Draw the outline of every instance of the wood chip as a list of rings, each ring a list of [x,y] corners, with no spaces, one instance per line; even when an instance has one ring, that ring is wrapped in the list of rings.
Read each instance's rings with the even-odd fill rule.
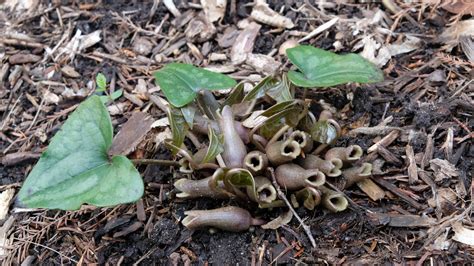
[[[265,74],[267,75],[274,74],[277,70],[280,67],[281,63],[276,61],[273,57],[267,55],[261,54],[256,54],[250,53],[250,55],[249,53],[245,62],[252,67],[259,73]]]
[[[135,112],[123,126],[119,133],[115,136],[113,140],[112,145],[109,151],[109,155],[127,155],[135,149],[136,147],[142,140],[151,128],[154,121],[151,117],[144,113],[140,112]]]
[[[414,215],[394,214],[378,213],[369,213],[368,216],[375,222],[379,224],[383,224],[394,227],[411,227],[409,228],[418,227],[429,227],[435,225],[437,219],[422,216]]]
[[[120,231],[113,234],[113,237],[116,238],[124,236],[136,231],[142,227],[144,223],[137,221],[125,228],[125,229]]]
[[[423,209],[424,205],[419,203],[410,197],[402,190],[396,186],[382,178],[373,178],[374,181],[394,194],[398,196],[411,205],[417,209]]]
[[[429,134],[427,137],[427,139],[425,151],[423,155],[422,160],[420,165],[421,169],[425,169],[426,166],[428,166],[429,162],[432,158],[434,153],[434,145],[433,134]]]
[[[136,203],[137,213],[137,219],[140,221],[144,222],[146,219],[146,215],[144,207],[143,199],[139,199]]]
[[[37,62],[41,60],[41,57],[37,55],[31,54],[18,53],[9,57],[9,63],[14,65],[16,64],[20,64],[33,63]]]
[[[332,27],[332,26],[336,24],[336,23],[339,19],[339,17],[335,17],[330,20],[319,26],[312,31],[306,36],[299,40],[300,43],[315,37],[316,36]]]
[[[260,2],[255,5],[251,13],[251,17],[255,20],[261,23],[276,27],[290,29],[294,27],[294,23],[288,18],[278,13],[270,8],[268,4]]]
[[[231,60],[233,64],[239,64],[245,61],[247,57],[247,54],[251,53],[257,36],[261,27],[260,25],[252,21],[245,29],[241,31],[231,48]]]
[[[416,163],[413,149],[411,145],[407,145],[405,149],[409,165],[408,166],[408,171],[409,183],[412,184],[418,182],[418,176],[417,167]]]
[[[393,130],[387,135],[383,138],[375,143],[375,144],[368,148],[367,152],[370,153],[376,151],[379,146],[387,147],[388,146],[394,141],[398,138],[399,134],[399,130]]]
[[[446,160],[435,158],[437,159],[430,160],[430,168],[434,171],[435,177],[435,181],[438,182],[442,181],[445,179],[450,179],[450,178],[458,176],[459,174],[455,166]]]
[[[370,179],[365,179],[356,183],[359,188],[368,196],[372,199],[370,200],[377,201],[383,199],[385,196],[385,191],[384,191],[376,184]]]
[[[200,2],[206,15],[208,19],[211,23],[217,21],[222,18],[224,17],[226,8],[227,0],[201,0]]]
[[[2,158],[1,163],[5,166],[9,166],[19,164],[30,160],[37,159],[42,155],[40,153],[24,152],[17,152],[15,153],[7,154]]]

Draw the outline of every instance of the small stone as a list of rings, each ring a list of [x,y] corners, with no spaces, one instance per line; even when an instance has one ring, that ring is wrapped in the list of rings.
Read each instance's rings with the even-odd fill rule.
[[[148,55],[151,51],[153,47],[153,45],[149,40],[145,38],[140,37],[136,39],[135,40],[133,44],[133,50],[137,53],[141,55]]]

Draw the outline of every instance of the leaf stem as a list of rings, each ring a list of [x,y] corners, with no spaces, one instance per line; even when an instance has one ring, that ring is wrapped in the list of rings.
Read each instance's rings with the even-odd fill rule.
[[[132,159],[134,160],[130,160],[136,165],[138,164],[145,165],[152,165],[169,166],[179,166],[179,162],[171,160],[152,159]]]

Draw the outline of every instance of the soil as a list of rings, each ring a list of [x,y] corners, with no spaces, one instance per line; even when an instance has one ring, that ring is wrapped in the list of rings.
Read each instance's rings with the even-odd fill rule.
[[[423,30],[404,18],[399,21],[395,32],[422,37],[422,45],[413,51],[392,57],[384,68],[386,82],[361,86],[353,84],[307,93],[313,102],[312,111],[318,114],[326,104],[337,110],[337,119],[345,133],[359,127],[374,127],[391,116],[389,126],[403,128],[409,141],[398,138],[387,148],[402,164],[387,160],[383,167],[385,174],[375,178],[385,178],[423,205],[422,211],[389,190],[383,200],[373,201],[355,187],[344,191],[354,204],[343,213],[331,213],[318,208],[314,212],[301,207],[295,210],[310,228],[318,246],[313,248],[296,218],[278,230],[264,230],[256,226],[245,232],[235,233],[216,230],[189,231],[180,222],[186,210],[214,208],[231,205],[249,209],[252,214],[269,220],[280,215],[278,210],[263,212],[256,207],[229,200],[198,199],[189,201],[177,199],[172,184],[181,175],[175,169],[165,166],[150,165],[138,167],[146,185],[146,194],[142,200],[146,217],[145,221],[137,215],[138,204],[121,205],[114,208],[100,208],[86,207],[78,211],[38,211],[13,215],[16,221],[9,234],[17,240],[5,262],[16,266],[31,257],[35,264],[47,265],[84,263],[97,263],[101,265],[130,265],[139,261],[139,265],[181,265],[191,261],[193,265],[215,265],[298,264],[409,264],[433,262],[437,265],[472,263],[474,259],[472,247],[450,240],[448,248],[434,251],[431,247],[434,240],[428,228],[415,226],[393,227],[388,220],[380,222],[368,213],[390,213],[436,217],[439,211],[426,203],[433,196],[428,184],[420,182],[415,186],[407,183],[406,145],[410,144],[417,155],[422,156],[426,149],[429,135],[435,130],[433,158],[446,159],[456,167],[460,175],[436,184],[438,188],[463,188],[468,192],[450,207],[459,215],[471,201],[474,152],[472,137],[460,142],[474,127],[472,100],[472,84],[453,98],[455,88],[461,87],[463,78],[472,78],[472,62],[456,66],[455,62],[470,62],[459,47],[447,53],[430,36],[439,35],[452,15],[441,9],[434,9],[441,22],[430,22],[428,11],[422,12]],[[161,62],[155,62],[145,70],[105,58],[99,60],[90,52],[117,53],[119,57],[128,59],[123,50],[131,50],[137,32],[130,30],[131,26],[114,19],[111,13],[128,14],[133,24],[147,30],[146,26],[163,24],[160,33],[173,45],[176,32],[184,33],[186,26],[176,29],[173,16],[161,1],[152,17],[148,17],[154,1],[104,1],[92,8],[80,1],[45,1],[39,10],[58,4],[62,13],[79,12],[73,19],[58,17],[58,12],[47,12],[25,20],[16,26],[16,30],[23,32],[52,47],[60,40],[61,36],[55,29],[59,27],[68,28],[67,23],[73,22],[72,33],[80,30],[84,35],[102,29],[105,40],[96,44],[69,63],[81,76],[73,79],[58,71],[49,79],[75,89],[86,88],[98,72],[103,72],[109,81],[131,94],[140,77],[152,85],[152,72],[167,62],[178,61],[202,62],[191,55],[191,47],[185,45],[173,52]],[[0,149],[3,155],[18,152],[41,152],[66,119],[68,112],[64,112],[82,101],[83,95],[62,100],[57,104],[47,104],[30,132],[22,123],[29,121],[22,112],[34,117],[38,109],[25,95],[41,95],[33,83],[24,82],[16,89],[5,79],[0,81],[5,94],[0,93],[0,117],[5,118],[14,102],[22,95],[7,127],[0,130]],[[272,9],[281,11],[295,23],[294,31],[308,32],[329,19],[317,18],[314,12],[300,12],[307,1],[290,0],[286,1],[267,1]],[[303,43],[334,51],[334,42],[339,39],[344,45],[340,52],[362,52],[352,46],[362,38],[346,32],[341,40],[335,27]],[[31,158],[12,165],[0,165],[0,188],[15,187],[22,183],[37,161]],[[269,54],[288,38],[290,30],[277,31],[269,25],[263,25],[253,47],[253,53]],[[365,11],[379,9],[387,14],[392,15],[382,3],[366,4],[335,4],[325,9],[326,13],[346,19],[364,18]],[[236,0],[236,12],[231,14],[229,6],[221,24],[216,23],[219,36],[228,27],[249,16],[252,10],[251,1]],[[365,151],[380,139],[371,134],[344,135],[336,141],[335,146],[359,145]],[[171,153],[162,145],[153,148],[141,147],[129,156],[171,160]],[[43,49],[20,46],[0,46],[0,53],[11,55],[22,51],[43,56]],[[136,107],[123,97],[117,101],[126,104],[125,113],[112,116],[115,130],[128,119],[127,112],[146,106]],[[60,69],[62,62],[47,61],[24,65],[27,74],[39,66],[42,78],[47,67]],[[450,82],[432,82],[427,79],[437,69],[451,76]],[[200,1],[173,1],[183,14],[188,10],[201,11],[189,5]],[[448,61],[416,71],[442,52]],[[447,137],[449,128],[453,133],[454,145],[449,153],[446,148],[441,148]],[[147,112],[156,119],[166,116],[148,101]],[[212,52],[229,54],[211,38]],[[417,12],[408,12],[415,20],[420,7],[403,5],[404,9],[416,8]],[[163,130],[154,128],[145,139],[153,138]],[[19,18],[12,13],[2,20],[14,21]],[[61,96],[64,85],[50,90]],[[152,58],[160,52],[153,50],[144,57]],[[155,39],[153,46],[160,46],[161,40]],[[415,77],[409,82],[404,81],[408,75]],[[198,43],[196,48],[201,49],[205,44]],[[418,96],[425,87],[427,92]],[[10,143],[18,137],[18,143]],[[28,79],[34,75],[24,74]],[[97,1],[88,1],[91,6]]]

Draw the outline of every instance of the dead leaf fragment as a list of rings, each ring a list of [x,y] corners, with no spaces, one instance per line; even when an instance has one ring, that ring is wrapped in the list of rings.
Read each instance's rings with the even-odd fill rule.
[[[294,23],[288,18],[280,14],[273,10],[265,3],[260,2],[254,7],[251,13],[251,18],[261,23],[280,28],[285,28],[290,29],[294,27]]]
[[[446,1],[446,0],[441,5],[441,7],[451,13],[458,15],[463,15],[467,14],[474,15],[474,2],[471,0],[450,0]]]
[[[169,126],[169,122],[168,117],[164,117],[162,118],[157,120],[153,122],[151,126],[149,127],[153,128],[156,128]]]
[[[452,239],[467,245],[474,246],[474,230],[468,229],[463,226],[460,222],[456,222],[452,227],[455,234]]]
[[[2,1],[2,3],[0,6],[0,8],[7,8],[15,12],[20,15],[25,13],[33,13],[38,10],[36,10],[40,1],[38,0],[10,0],[6,1]]]
[[[164,131],[159,133],[155,136],[154,142],[156,146],[158,146],[166,140],[172,138],[172,133],[168,126],[166,127]]]
[[[428,205],[433,208],[437,208],[443,212],[443,213],[448,214],[452,213],[455,209],[454,206],[455,205],[458,198],[455,192],[449,188],[439,188],[436,192],[436,196],[431,198],[427,201]]]
[[[459,21],[451,27],[445,29],[438,39],[438,42],[445,43],[444,50],[451,51],[453,47],[457,46],[462,36],[470,37],[474,37],[474,19],[467,20]]]
[[[474,63],[474,43],[471,37],[463,36],[460,39],[460,41],[461,47],[464,53],[471,63]]]
[[[12,214],[7,220],[0,228],[0,260],[4,258],[9,255],[12,251],[7,247],[9,247],[11,243],[9,242],[12,241],[8,238],[8,234],[15,220],[14,216]]]
[[[9,189],[7,189],[1,193],[0,194],[0,222],[6,219],[10,205],[11,201],[15,194],[15,189],[11,188]]]
[[[443,181],[441,180],[447,179],[458,176],[459,174],[455,166],[446,160],[445,160],[437,158],[436,159],[430,160],[430,168],[434,171],[435,179],[436,182]]]
[[[354,49],[355,49],[359,46],[363,45],[363,51],[359,54],[376,65],[380,67],[384,66],[390,59],[391,57],[390,52],[387,47],[383,46],[379,43],[374,40],[371,36],[367,36],[362,39],[361,43],[355,46]]]
[[[396,43],[388,45],[387,47],[389,51],[391,56],[395,56],[400,54],[407,53],[419,48],[421,43],[421,39],[418,38],[413,36],[406,36],[406,40],[399,44]]]
[[[227,0],[200,0],[201,4],[208,19],[210,23],[217,21],[222,18],[224,17],[226,8]]]
[[[264,229],[270,229],[274,230],[277,229],[283,225],[285,225],[289,223],[293,217],[293,213],[290,211],[285,212],[287,213],[283,213],[273,220],[261,226]]]

